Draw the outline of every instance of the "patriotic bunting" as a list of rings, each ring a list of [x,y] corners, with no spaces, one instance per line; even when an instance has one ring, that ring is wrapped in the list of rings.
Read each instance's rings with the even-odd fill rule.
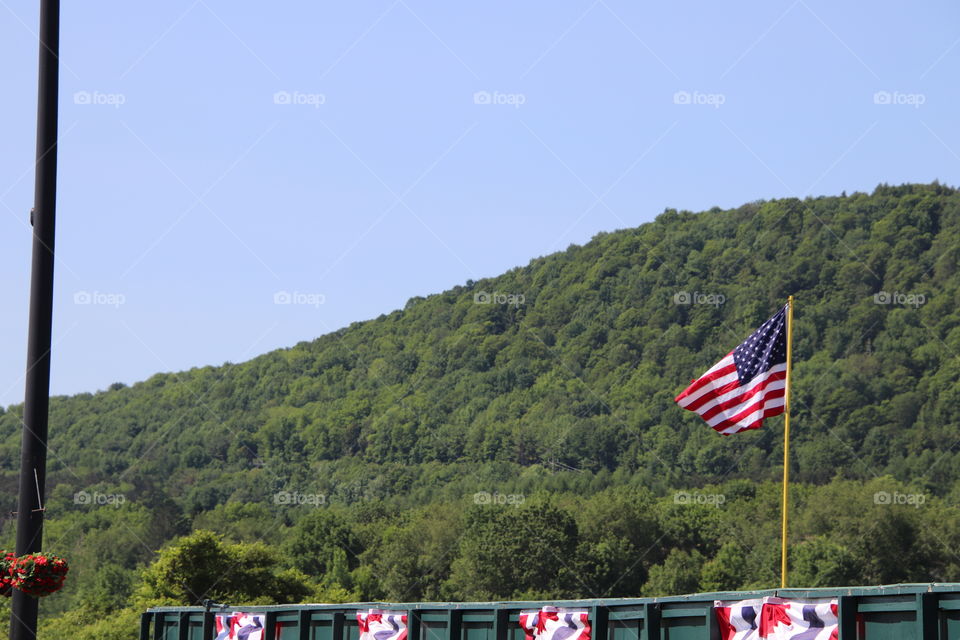
[[[518,621],[525,634],[525,640],[591,640],[591,628],[589,622],[589,613],[585,610],[574,610],[545,606],[541,610],[525,611],[520,612]]]
[[[407,616],[405,612],[388,611],[376,609],[372,609],[367,612],[357,612],[357,617],[360,634],[359,640],[407,640]]]
[[[758,638],[757,632],[759,628],[760,616],[763,603],[763,599],[754,599],[725,604],[719,601],[715,602],[715,612],[720,630],[721,640],[754,640]]]
[[[715,612],[722,640],[838,640],[838,612],[836,599],[796,601],[773,597],[724,603],[720,601],[715,602]]]
[[[217,635],[215,640],[264,640],[265,620],[266,616],[262,614],[238,613],[227,615],[219,615],[215,617]]]

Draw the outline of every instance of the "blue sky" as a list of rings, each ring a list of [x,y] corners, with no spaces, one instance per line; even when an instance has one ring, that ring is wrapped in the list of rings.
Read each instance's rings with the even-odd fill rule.
[[[403,306],[407,299],[501,272],[606,231],[643,224],[668,207],[693,210],[734,206],[757,199],[872,190],[878,182],[959,182],[960,6],[947,2],[858,4],[815,1],[634,3],[618,0],[563,2],[436,2],[381,0],[359,3],[239,3],[216,0],[172,0],[162,3],[63,3],[58,226],[52,392],[59,394],[94,391],[117,381],[132,383],[155,373],[246,359]],[[37,3],[0,1],[0,60],[4,60],[0,168],[0,405],[22,402],[25,353],[36,106]]]

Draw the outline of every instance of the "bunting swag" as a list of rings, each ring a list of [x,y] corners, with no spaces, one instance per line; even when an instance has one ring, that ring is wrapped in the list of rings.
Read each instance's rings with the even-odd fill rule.
[[[591,640],[591,628],[589,622],[589,616],[587,610],[571,610],[549,606],[545,606],[541,610],[521,611],[519,617],[519,623],[525,634],[525,640]]]
[[[757,599],[729,603],[725,604],[720,601],[715,602],[715,612],[722,640],[754,640],[760,637],[757,633],[759,626],[763,600]]]
[[[238,613],[228,615],[219,615],[215,617],[217,635],[216,640],[264,640],[265,615],[261,614]]]
[[[372,609],[367,612],[357,612],[357,617],[360,634],[359,640],[407,640],[407,613]]]
[[[838,616],[836,599],[797,601],[774,597],[723,603],[716,600],[715,612],[719,627],[721,640],[838,640]]]

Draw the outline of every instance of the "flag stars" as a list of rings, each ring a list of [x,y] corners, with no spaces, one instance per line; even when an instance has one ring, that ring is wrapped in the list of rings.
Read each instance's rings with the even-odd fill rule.
[[[734,359],[740,384],[746,384],[756,376],[766,372],[771,368],[786,361],[786,307],[784,307],[734,350]]]

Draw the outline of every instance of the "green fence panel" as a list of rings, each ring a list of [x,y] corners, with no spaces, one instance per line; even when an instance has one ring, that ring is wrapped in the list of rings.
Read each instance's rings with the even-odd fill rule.
[[[408,640],[526,640],[518,621],[521,610],[538,610],[546,604],[588,610],[593,640],[718,640],[719,634],[713,608],[714,600],[735,601],[775,595],[789,599],[836,598],[840,609],[840,640],[960,640],[960,584],[929,584],[835,589],[799,589],[695,595],[677,597],[544,602],[442,603],[361,603],[342,605],[296,605],[261,607],[230,606],[219,614],[241,611],[264,614],[268,622],[264,640],[360,640],[356,613],[374,608],[408,612]],[[139,640],[213,640],[215,636],[213,621],[215,613],[196,607],[164,607],[148,610],[141,619]]]
[[[496,640],[496,610],[466,610],[461,613],[459,622],[460,630],[459,636],[461,640]]]
[[[661,608],[660,631],[660,639],[665,640],[710,640],[710,621],[713,617],[712,600],[708,605],[703,602],[684,603],[676,605],[666,604]]]
[[[923,636],[918,635],[918,615],[915,595],[903,595],[881,596],[862,598],[858,605],[858,612],[862,619],[862,626],[869,640],[919,639]]]

